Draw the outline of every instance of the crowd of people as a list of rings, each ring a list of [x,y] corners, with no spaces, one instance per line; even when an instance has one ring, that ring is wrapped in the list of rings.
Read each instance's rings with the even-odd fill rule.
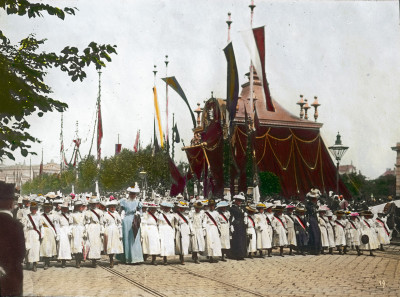
[[[76,268],[80,268],[83,261],[89,261],[94,268],[103,255],[109,255],[110,267],[114,267],[114,257],[122,263],[141,263],[148,262],[153,265],[160,264],[156,258],[162,257],[162,264],[167,264],[169,257],[179,255],[180,264],[184,265],[186,257],[191,255],[191,261],[200,265],[200,256],[212,263],[229,259],[242,260],[255,257],[272,257],[272,251],[275,247],[279,252],[278,256],[292,255],[346,254],[351,250],[360,255],[366,250],[373,257],[373,251],[390,243],[391,231],[388,227],[383,214],[374,215],[370,210],[355,212],[348,211],[346,207],[333,211],[320,200],[320,192],[314,188],[308,193],[304,202],[292,201],[286,204],[279,200],[252,204],[242,192],[227,200],[202,199],[198,197],[186,202],[180,194],[176,198],[145,201],[139,198],[140,188],[136,185],[127,189],[127,197],[120,199],[112,197],[106,200],[100,200],[95,196],[80,196],[58,197],[52,194],[42,199],[21,197],[19,206],[15,209],[14,214],[24,227],[26,253],[25,262],[27,268],[37,272],[39,262],[43,262],[43,268],[48,269],[53,261],[57,260],[63,267],[74,258]]]

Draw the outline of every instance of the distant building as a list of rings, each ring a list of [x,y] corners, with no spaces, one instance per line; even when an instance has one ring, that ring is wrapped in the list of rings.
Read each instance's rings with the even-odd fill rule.
[[[381,175],[380,176],[380,177],[392,175],[393,176],[395,176],[395,169],[387,168],[385,172]]]
[[[340,165],[339,168],[339,173],[340,175],[347,174],[357,173],[356,167],[351,164],[349,165]]]
[[[40,169],[40,165],[26,165],[25,162],[22,164],[8,165],[10,166],[0,164],[0,180],[9,183],[15,183],[17,187],[19,187],[28,181],[34,178],[39,175]],[[51,163],[43,164],[43,173],[49,174],[60,173],[60,164],[55,163],[52,159],[50,162]]]

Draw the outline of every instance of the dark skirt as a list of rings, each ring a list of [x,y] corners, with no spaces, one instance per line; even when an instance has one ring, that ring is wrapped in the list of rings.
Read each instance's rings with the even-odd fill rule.
[[[309,216],[309,230],[308,228],[309,233],[309,237],[308,248],[310,253],[313,254],[319,254],[322,248],[321,237],[320,229],[319,228],[317,219],[315,217],[311,216],[310,218]]]

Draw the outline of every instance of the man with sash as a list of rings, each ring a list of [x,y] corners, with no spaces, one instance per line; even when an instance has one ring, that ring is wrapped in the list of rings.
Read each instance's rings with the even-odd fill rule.
[[[309,238],[308,231],[308,223],[306,220],[305,212],[306,212],[305,208],[298,206],[296,209],[296,214],[294,217],[294,225],[296,236],[297,248],[297,252],[305,257],[306,253],[305,252],[307,248]]]
[[[51,212],[53,207],[51,201],[46,201],[43,205],[44,211],[40,219],[40,226],[41,230],[42,238],[40,249],[40,257],[42,257],[44,261],[44,270],[48,269],[50,266],[50,259],[57,255],[57,245],[56,243],[59,239],[59,232],[58,227],[59,229],[58,215],[56,215]]]
[[[381,212],[378,212],[378,215],[375,221],[375,227],[377,231],[377,235],[380,246],[380,251],[384,251],[383,245],[387,245],[390,244],[390,236],[391,238],[390,230],[387,225],[386,220],[385,216],[384,218],[384,214],[381,210]]]
[[[160,237],[160,254],[163,258],[163,264],[167,266],[167,257],[175,255],[175,231],[172,222],[175,215],[170,210],[175,206],[169,202],[164,202],[160,204],[161,208],[161,212],[158,217],[158,226]]]
[[[190,239],[191,229],[191,224],[189,219],[188,214],[189,207],[187,203],[183,201],[179,201],[176,207],[176,214],[173,221],[174,226],[176,231],[175,236],[175,248],[176,252],[179,256],[181,265],[184,265],[184,256],[189,254]]]
[[[92,197],[89,201],[89,209],[85,213],[85,226],[87,235],[87,239],[90,247],[87,256],[88,259],[92,260],[92,267],[97,267],[97,262],[101,257],[101,253],[103,246],[101,236],[103,236],[103,228],[101,224],[102,219],[101,216],[101,212],[98,208],[99,201],[96,197]]]
[[[204,210],[205,218],[205,255],[209,257],[210,263],[215,263],[219,261],[213,257],[218,257],[222,256],[221,247],[220,232],[219,219],[218,221],[219,213],[215,209],[216,202],[211,198],[208,202],[209,210]]]
[[[274,231],[273,244],[274,246],[279,247],[280,251],[280,252],[279,256],[284,257],[283,252],[283,247],[288,245],[287,236],[287,224],[286,220],[283,216],[283,211],[285,207],[281,205],[275,205],[274,209],[274,215],[271,222]]]
[[[346,246],[346,238],[345,234],[346,226],[346,219],[344,218],[345,212],[342,210],[338,210],[335,212],[336,216],[336,220],[334,221],[334,225],[335,243],[340,255],[344,254],[343,253],[342,248]]]
[[[239,193],[233,197],[233,203],[229,210],[230,212],[230,222],[232,235],[231,246],[231,255],[233,259],[240,260],[244,260],[247,254],[246,235],[246,227],[244,219],[245,214],[241,204],[245,201],[244,193]]]
[[[222,201],[217,204],[216,208],[219,213],[218,220],[220,228],[221,236],[220,234],[221,246],[221,252],[222,254],[221,261],[226,261],[225,257],[230,249],[231,248],[230,239],[230,225],[229,221],[230,217],[230,213],[227,209],[228,205],[229,205],[227,201]]]
[[[64,268],[66,267],[66,261],[72,259],[71,254],[71,241],[70,243],[71,235],[71,229],[70,224],[72,223],[72,219],[69,213],[69,205],[67,201],[61,205],[61,213],[59,216],[59,230],[58,253],[58,260],[61,260],[61,267]]]
[[[23,217],[22,222],[24,226],[25,240],[25,247],[27,252],[26,261],[26,266],[28,270],[32,262],[32,271],[37,272],[37,263],[40,259],[40,244],[41,240],[40,223],[40,215],[37,213],[38,209],[38,204],[35,202],[31,202],[30,207],[30,213]]]

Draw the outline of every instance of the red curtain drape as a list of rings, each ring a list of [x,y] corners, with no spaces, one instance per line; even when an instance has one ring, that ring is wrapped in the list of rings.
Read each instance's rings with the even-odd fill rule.
[[[336,168],[322,139],[318,130],[299,128],[275,127],[262,126],[257,129],[254,143],[257,167],[259,171],[270,171],[277,175],[280,179],[281,186],[282,190],[281,194],[286,197],[295,196],[304,197],[309,191],[312,186],[316,187],[323,192],[336,191]],[[238,126],[235,131],[233,144],[236,152],[237,164],[240,170],[239,185],[240,190],[245,189],[246,178],[245,165],[247,137],[244,126]],[[339,182],[339,192],[347,197],[351,197],[350,193],[341,180]]]

